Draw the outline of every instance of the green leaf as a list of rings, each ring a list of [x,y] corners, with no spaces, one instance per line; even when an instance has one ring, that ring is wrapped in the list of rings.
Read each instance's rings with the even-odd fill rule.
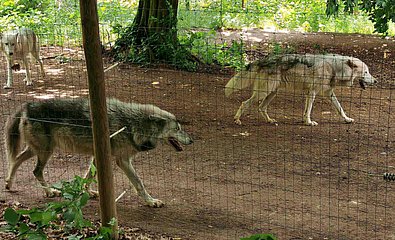
[[[99,230],[100,235],[106,237],[110,237],[112,233],[112,229],[108,227],[101,227]]]
[[[42,224],[46,225],[50,224],[48,223],[56,219],[56,212],[49,211],[47,212],[43,212],[42,217]]]
[[[29,215],[30,217],[30,221],[33,223],[41,223],[42,221],[42,212],[37,212],[39,211],[35,212],[34,212]]]
[[[256,234],[249,237],[239,239],[241,240],[276,240],[276,239],[273,235],[269,234]]]
[[[71,194],[66,192],[67,193],[63,193],[63,197],[66,199],[70,200],[74,199],[74,195]]]
[[[29,226],[25,223],[21,223],[19,227],[19,232],[20,234],[24,234],[28,232],[30,230]]]
[[[95,176],[97,171],[97,169],[94,163],[94,161],[91,161],[90,166],[90,172],[92,176]]]
[[[30,240],[46,240],[47,238],[47,236],[43,233],[39,231],[35,231],[37,232],[34,232],[27,234],[27,239]]]
[[[46,212],[47,211],[53,210],[56,211],[58,213],[64,208],[68,206],[69,202],[67,201],[64,201],[60,202],[52,202],[47,204]]]
[[[57,190],[61,190],[63,187],[63,183],[61,182],[56,183],[52,184],[52,188],[53,188]]]
[[[67,222],[71,222],[74,221],[75,217],[76,217],[76,213],[72,210],[74,209],[71,209],[71,208],[67,210],[63,215],[63,216]]]
[[[29,210],[22,209],[20,210],[16,210],[16,212],[22,215],[27,215],[37,211],[37,209],[35,208],[31,209],[27,209]]]
[[[116,223],[117,225],[117,219],[116,218],[112,218],[109,223],[109,225],[114,226]]]
[[[9,224],[13,226],[14,226],[18,223],[20,218],[20,214],[18,214],[15,210],[11,208],[7,208],[5,211],[4,216],[4,218],[7,222]]]
[[[79,204],[78,204],[80,208],[84,207],[87,203],[90,197],[88,193],[86,192],[84,192],[79,201]]]

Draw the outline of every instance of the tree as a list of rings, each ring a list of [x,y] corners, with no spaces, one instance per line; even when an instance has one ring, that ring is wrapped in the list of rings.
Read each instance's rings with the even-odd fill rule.
[[[118,60],[128,60],[138,62],[168,62],[173,63],[180,60],[179,52],[191,56],[179,43],[177,37],[177,22],[178,0],[139,0],[139,2],[137,14],[132,24],[124,28],[120,27],[118,29],[120,36],[114,45],[113,52]]]
[[[344,12],[349,13],[354,13],[355,10],[359,8],[361,10],[366,12],[369,16],[370,20],[374,23],[375,31],[380,33],[387,34],[389,28],[388,24],[390,21],[395,22],[395,0],[343,0],[343,3],[341,3],[337,0],[327,0],[327,5],[326,12],[328,16],[335,16],[339,13],[341,4],[344,8]]]

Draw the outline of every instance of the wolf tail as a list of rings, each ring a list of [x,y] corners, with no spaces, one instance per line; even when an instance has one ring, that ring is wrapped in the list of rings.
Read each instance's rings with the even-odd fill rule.
[[[239,90],[241,90],[248,87],[252,85],[255,79],[256,71],[247,70],[243,70],[235,75],[235,76],[231,78],[225,86],[225,96],[228,97],[233,93]]]
[[[21,119],[22,114],[22,110],[19,110],[8,118],[5,128],[5,145],[7,157],[7,159],[15,159],[20,149],[21,135],[19,128],[19,126]]]

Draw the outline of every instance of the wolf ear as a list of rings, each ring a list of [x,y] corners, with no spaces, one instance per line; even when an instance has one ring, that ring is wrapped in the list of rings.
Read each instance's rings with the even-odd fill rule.
[[[152,121],[159,127],[162,128],[165,126],[167,120],[164,118],[160,116],[154,115],[150,115],[149,118]]]
[[[350,68],[357,68],[358,67],[352,60],[348,59],[346,63]]]

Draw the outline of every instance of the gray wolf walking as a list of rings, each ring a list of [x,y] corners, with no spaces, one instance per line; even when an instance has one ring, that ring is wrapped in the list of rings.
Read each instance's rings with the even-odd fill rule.
[[[311,120],[311,113],[314,100],[317,94],[321,93],[329,98],[336,109],[346,123],[351,123],[355,120],[347,116],[336,97],[334,91],[335,86],[352,86],[355,80],[359,80],[360,86],[364,89],[367,84],[372,84],[378,82],[369,72],[368,66],[358,58],[339,55],[288,54],[286,55],[270,56],[264,59],[253,62],[248,65],[246,70],[240,72],[230,79],[225,88],[225,95],[229,96],[234,92],[252,86],[252,96],[247,100],[243,102],[234,116],[234,120],[236,124],[241,124],[240,118],[243,112],[255,102],[260,102],[259,107],[259,111],[267,122],[272,123],[276,123],[275,119],[268,117],[267,108],[280,89],[293,93],[300,92],[306,95],[305,107],[303,117],[304,124],[314,126],[319,123]]]
[[[38,158],[33,174],[44,188],[47,196],[53,196],[57,193],[47,185],[43,175],[43,169],[56,148],[74,153],[93,155],[93,144],[89,106],[89,102],[85,99],[57,99],[38,102],[30,102],[23,104],[19,110],[8,118],[5,130],[5,144],[8,163],[8,174],[6,180],[6,189],[11,189],[15,174],[19,166],[25,161],[35,156]],[[132,157],[140,152],[154,149],[160,141],[169,144],[177,151],[183,151],[182,145],[188,145],[193,142],[192,138],[184,131],[174,115],[155,106],[133,103],[125,103],[115,99],[109,99],[107,105],[110,132],[115,132],[125,127],[126,129],[110,139],[111,147],[111,153],[117,164],[127,176],[139,195],[147,205],[160,208],[163,204],[161,200],[155,199],[148,194],[143,184],[132,165]],[[27,145],[21,153],[20,146],[23,141]],[[85,177],[92,177],[90,169]]]
[[[6,89],[11,88],[13,83],[13,78],[12,71],[15,67],[13,65],[15,59],[22,60],[24,64],[26,73],[26,77],[24,80],[28,86],[32,85],[29,63],[33,59],[39,62],[41,70],[42,75],[45,76],[44,68],[43,67],[43,63],[39,55],[40,48],[39,45],[39,40],[35,33],[31,30],[26,28],[20,28],[22,29],[6,31],[0,34],[0,51],[6,56],[8,74],[6,86],[5,84],[4,88]]]

